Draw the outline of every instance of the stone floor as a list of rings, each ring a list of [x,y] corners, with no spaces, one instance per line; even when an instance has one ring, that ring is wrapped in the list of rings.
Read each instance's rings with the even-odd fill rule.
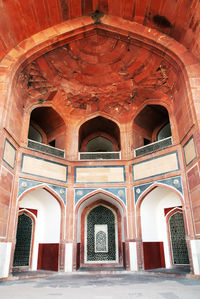
[[[160,268],[149,270],[144,271],[147,273],[159,274],[163,276],[165,275],[168,276],[188,276],[190,272],[190,268],[189,266],[185,266],[183,267],[174,267],[166,269],[167,268]]]
[[[150,274],[162,276],[171,276],[169,277],[178,276],[189,276],[190,272],[190,267],[184,266],[181,267],[175,267],[167,269],[165,268],[161,268],[143,271],[141,274]],[[43,277],[47,277],[52,275],[57,274],[57,272],[41,270],[33,271],[15,270],[10,278],[11,280],[36,278]],[[128,272],[122,267],[116,268],[110,267],[112,268],[106,267],[98,268],[98,271],[94,268],[88,268],[90,267],[85,268],[81,267],[76,273],[83,273],[87,274],[91,273],[96,275],[97,274],[129,274],[132,272]]]
[[[60,299],[64,298],[77,299],[118,299],[143,298],[154,299],[189,299],[200,299],[200,279],[197,279],[180,276],[161,276],[158,272],[157,276],[153,273],[135,273],[125,272],[118,274],[104,274],[86,273],[83,272],[79,273],[68,274],[64,273],[51,273],[51,276],[31,279],[24,279],[5,281],[0,281],[0,299],[6,299],[10,298],[15,299],[22,299],[26,298],[31,299],[41,299],[49,298]]]

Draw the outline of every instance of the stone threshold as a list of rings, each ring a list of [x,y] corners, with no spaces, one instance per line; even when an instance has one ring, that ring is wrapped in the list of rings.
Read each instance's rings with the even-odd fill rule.
[[[0,279],[0,281],[11,280],[21,280],[39,278],[48,277],[56,275],[119,275],[145,275],[143,276],[149,275],[163,277],[177,277],[194,278],[199,279],[200,275],[195,275],[191,273],[190,273],[189,269],[179,268],[173,268],[169,269],[163,268],[147,270],[137,271],[128,271],[124,268],[122,267],[110,268],[107,267],[99,269],[84,267],[76,271],[72,272],[60,272],[40,270],[36,271],[17,271],[12,273],[8,278],[4,278]]]

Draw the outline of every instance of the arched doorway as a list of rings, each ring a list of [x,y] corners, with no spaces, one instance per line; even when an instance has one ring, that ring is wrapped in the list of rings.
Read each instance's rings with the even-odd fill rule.
[[[31,270],[43,270],[60,271],[60,247],[62,231],[62,208],[58,200],[49,192],[45,189],[39,188],[25,194],[19,203],[19,207],[18,226],[16,238],[15,254],[14,257],[13,268],[21,268],[25,266]],[[18,256],[21,249],[22,251],[21,255],[24,256],[25,261],[20,261]],[[34,223],[29,215],[33,215]],[[26,211],[26,214],[21,212]],[[29,255],[29,263],[28,260],[28,253]]]
[[[176,209],[170,217],[168,222],[169,224],[170,237],[171,245],[172,259],[172,263],[175,265],[188,265],[189,263],[189,259],[186,241],[185,236],[185,231],[183,214],[181,210]]]
[[[85,238],[84,263],[118,263],[118,229],[116,213],[111,209],[107,206],[100,204],[89,211],[85,218]]]
[[[125,240],[127,231],[126,228],[126,217],[124,208],[120,201],[106,194],[99,192],[93,194],[81,202],[76,208],[77,226],[76,230],[77,234],[77,244],[76,265],[76,269],[82,268],[109,267],[115,267],[126,268],[126,247]]]
[[[25,267],[29,268],[31,264],[31,252],[33,237],[34,226],[34,222],[33,217],[32,217],[25,212],[19,214],[18,218],[18,222],[16,240],[15,252],[14,253],[13,267]]]
[[[182,244],[176,239],[179,239],[178,234],[181,234],[181,238],[184,239],[184,255],[181,248],[177,254],[180,255],[180,260],[185,259],[185,251],[187,251],[187,247],[185,239],[185,226],[182,212],[180,216],[178,215],[173,217],[171,212],[178,209],[182,211],[182,203],[179,195],[171,189],[162,186],[158,186],[148,192],[141,202],[140,211],[141,233],[142,242],[143,264],[144,270],[158,268],[170,268],[176,265],[182,265],[182,263],[174,263],[172,257],[175,246]],[[170,215],[173,218],[169,218]]]

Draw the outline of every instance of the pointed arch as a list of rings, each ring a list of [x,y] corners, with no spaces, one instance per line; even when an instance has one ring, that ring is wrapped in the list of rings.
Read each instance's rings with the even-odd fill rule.
[[[138,199],[137,203],[136,204],[136,221],[138,229],[137,235],[138,233],[138,238],[142,239],[141,222],[141,218],[140,211],[141,205],[146,196],[154,190],[155,188],[160,187],[168,190],[177,194],[181,202],[181,204],[184,210],[185,205],[183,197],[179,191],[175,188],[171,186],[157,182],[155,182],[147,188],[141,195]],[[184,214],[184,218],[186,225],[187,223],[186,228],[187,230],[188,224],[187,219],[185,213]]]
[[[126,215],[126,207],[123,201],[118,197],[110,192],[107,191],[102,189],[97,189],[87,194],[80,199],[76,205],[75,209],[75,213],[76,215],[80,207],[83,203],[84,202],[93,197],[96,196],[100,197],[102,193],[103,197],[104,195],[108,197],[108,199],[110,198],[118,202],[118,204],[122,207],[124,215],[125,213]]]
[[[20,211],[19,207],[22,200],[26,198],[26,196],[37,190],[43,190],[48,193],[49,193],[53,200],[57,203],[57,207],[59,207],[55,210],[59,213],[59,217],[57,223],[56,221],[56,226],[58,230],[58,233],[55,231],[52,237],[46,237],[52,239],[58,244],[63,244],[65,236],[65,207],[64,203],[58,194],[51,188],[45,184],[41,184],[30,188],[23,193],[22,193],[18,199],[17,206],[17,211]],[[59,268],[59,264],[61,268],[60,262],[63,263],[64,255],[63,257],[64,252],[65,251],[63,251],[59,258],[58,262],[58,266]],[[13,232],[14,236],[16,235],[17,223],[17,218],[16,216],[15,223],[15,228]],[[35,261],[34,266],[37,261],[36,259],[37,257],[36,249],[34,252],[34,259]],[[45,230],[47,229],[45,226]]]
[[[19,210],[18,215],[25,214],[31,218],[32,218],[32,219],[34,223],[35,226],[36,218],[37,218],[35,214],[29,209],[25,208],[23,208]]]
[[[181,264],[189,265],[190,264],[189,259],[189,254],[187,246],[187,242],[186,238],[187,232],[187,227],[185,227],[184,222],[184,214],[182,209],[177,207],[172,210],[166,215],[166,219],[168,234],[168,239],[170,246],[171,250],[170,251],[170,257],[172,265]]]
[[[35,190],[39,189],[43,189],[45,190],[53,196],[58,202],[61,208],[62,211],[63,209],[64,211],[65,207],[64,203],[62,199],[52,188],[47,185],[48,184],[43,183],[33,187],[31,187],[23,192],[18,198],[18,205],[22,199],[28,194]]]
[[[174,128],[176,127],[176,122],[173,113],[172,105],[169,104],[171,100],[167,101],[161,100],[157,101],[153,100],[145,100],[137,109],[136,113],[134,115],[132,124],[133,130],[135,135],[140,137],[138,146],[136,143],[136,148],[146,145],[144,141],[143,145],[142,142],[145,138],[150,143],[158,141],[157,138],[158,131],[165,125],[168,124],[170,125],[169,136],[166,135],[165,138],[171,137],[171,127],[174,127],[173,132],[178,131]],[[175,140],[177,140],[177,136],[175,134]]]
[[[104,210],[105,213],[107,209],[108,210],[113,214],[111,215],[114,215],[114,219],[113,224],[115,228],[115,244],[116,246],[115,263],[118,263],[118,255],[122,250],[121,246],[119,246],[119,252],[118,249],[118,240],[120,245],[122,242],[122,232],[120,222],[121,224],[121,215],[118,209],[112,204],[104,200],[99,199],[95,202],[92,203],[86,207],[85,208],[82,213],[81,218],[81,240],[82,248],[84,248],[84,257],[83,255],[81,256],[82,262],[86,262],[87,259],[86,254],[87,239],[88,231],[87,232],[88,219],[89,215],[96,209],[101,209],[101,206]],[[104,224],[106,221],[106,216],[103,222]],[[93,235],[92,233],[92,237],[94,237]],[[100,263],[104,263],[103,261]],[[92,216],[91,221],[93,218]]]
[[[86,116],[78,122],[78,126],[80,129],[81,125],[82,125],[86,122],[95,118],[100,117],[107,119],[113,122],[119,127],[120,127],[120,123],[118,119],[112,116],[112,117],[108,114],[103,111],[97,111],[93,113]]]
[[[172,266],[171,251],[171,243],[169,240],[169,232],[166,219],[166,215],[169,211],[169,215],[178,209],[181,209],[183,217],[185,230],[187,233],[188,229],[188,225],[187,220],[185,214],[185,205],[181,193],[177,190],[171,186],[163,184],[159,182],[155,182],[155,183],[148,187],[145,191],[140,197],[136,205],[136,220],[138,229],[137,232],[137,237],[140,242],[141,250],[143,253],[143,257],[140,257],[140,261],[143,269],[149,269],[166,266],[168,268]],[[156,261],[150,259],[150,257],[153,253],[158,258],[154,260]]]
[[[142,202],[147,195],[149,193],[154,189],[157,187],[161,187],[169,190],[176,193],[179,197],[180,200],[182,204],[183,207],[184,205],[184,200],[182,195],[175,187],[159,182],[152,182],[154,183],[150,185],[139,197],[136,204],[136,209],[137,211],[140,207]]]
[[[122,223],[122,233],[123,239],[125,239],[127,235],[127,221],[126,208],[124,204],[121,199],[120,199],[116,196],[104,190],[96,190],[92,192],[83,197],[77,204],[75,208],[75,236],[77,236],[77,237],[78,242],[80,238],[80,230],[81,216],[85,208],[90,205],[97,202],[99,199],[103,200],[109,204],[111,204],[116,207],[119,211],[121,215]]]
[[[36,190],[42,189],[49,193],[58,203],[60,207],[61,213],[60,233],[60,239],[63,240],[64,238],[64,228],[65,210],[65,206],[63,201],[59,195],[51,188],[47,185],[45,184],[42,184],[35,186],[28,189],[23,193],[22,193],[18,199],[17,208],[18,211],[19,209],[20,203],[23,198],[27,195]]]
[[[86,120],[80,125],[79,130],[79,151],[83,149],[83,145],[86,140],[88,141],[88,137],[96,133],[96,137],[101,135],[105,133],[111,137],[110,140],[114,139],[117,146],[118,146],[118,150],[120,150],[121,146],[120,128],[118,124],[110,118],[99,115],[100,116],[93,117]]]
[[[87,212],[96,206],[103,205],[110,207],[115,210],[117,216],[118,222],[118,229],[119,251],[119,255],[123,255],[125,243],[124,243],[127,238],[127,223],[126,208],[124,202],[116,196],[104,190],[99,190],[99,189],[92,192],[81,198],[81,200],[76,204],[75,209],[75,219],[74,223],[75,229],[75,236],[77,244],[76,256],[74,256],[74,264],[76,264],[76,268],[78,269],[80,265],[80,259],[83,263],[84,257],[83,253],[84,249],[83,244],[83,237],[85,229],[85,216]]]
[[[64,22],[51,27],[51,30],[47,29],[32,36],[27,39],[25,44],[23,41],[10,51],[1,61],[0,66],[6,70],[1,82],[2,90],[13,90],[9,88],[10,82],[14,79],[16,72],[20,71],[20,65],[24,66],[29,62],[47,52],[65,44],[69,41],[69,39],[81,38],[83,34],[95,30],[99,25],[94,23],[92,18],[89,16],[85,16]],[[195,63],[198,62],[186,48],[182,45],[168,36],[163,38],[163,34],[156,31],[156,38],[154,30],[147,30],[143,25],[129,21],[119,17],[116,17],[105,15],[101,20],[101,28],[103,28],[109,32],[128,37],[139,45],[147,47],[152,51],[156,51],[158,55],[162,56],[165,52],[166,57],[172,60],[174,64],[180,68],[187,83],[186,89],[189,89],[191,82],[187,79],[190,78],[193,70],[197,73],[197,67]],[[8,103],[10,98],[10,93],[8,93],[7,99]],[[187,68],[188,65],[190,66],[190,73]],[[11,81],[8,79],[12,73]],[[194,118],[194,108],[192,112]],[[193,61],[192,67],[191,65],[191,61]],[[4,121],[6,116],[5,114],[3,121]]]
[[[17,218],[17,225],[16,240],[15,249],[13,253],[13,268],[22,266],[20,265],[19,264],[20,256],[23,252],[23,254],[26,258],[26,264],[27,262],[27,257],[29,261],[26,267],[30,268],[32,267],[33,251],[34,242],[35,236],[36,216],[29,210],[25,208],[24,208],[20,210],[19,210]],[[20,220],[23,215],[24,215],[30,219],[32,223],[26,221],[26,226],[24,226],[28,235],[26,235],[26,244],[22,243],[22,233],[24,234],[23,224]],[[29,244],[27,244],[27,239],[29,242]],[[31,229],[30,227],[31,224]],[[24,250],[25,247],[25,252]]]

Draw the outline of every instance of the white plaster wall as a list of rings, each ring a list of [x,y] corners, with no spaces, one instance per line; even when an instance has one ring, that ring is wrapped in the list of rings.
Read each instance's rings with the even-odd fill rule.
[[[138,271],[137,257],[137,253],[136,242],[131,242],[129,243],[129,247],[130,263],[130,270],[133,271]]]
[[[65,272],[72,272],[73,270],[73,262],[72,264],[73,258],[73,243],[67,243],[65,249]]]
[[[4,278],[9,276],[9,267],[11,255],[11,249],[12,243],[8,242],[0,242],[0,278]]]
[[[166,219],[164,213],[164,209],[172,207],[181,206],[181,202],[178,196],[175,192],[169,190],[169,189],[162,187],[158,187],[154,189],[146,196],[141,205],[141,216],[142,238],[143,242],[151,242],[155,241],[164,243],[165,262],[168,269],[171,265],[170,258],[170,250],[169,246],[167,228]]]
[[[191,240],[191,251],[192,255],[193,263],[194,274],[199,275],[200,275],[200,240]]]
[[[37,269],[38,251],[38,243],[60,243],[60,231],[61,215],[61,211],[60,206],[58,202],[50,193],[43,189],[37,189],[30,193],[25,196],[20,203],[20,208],[31,209],[36,209],[38,212],[36,220],[33,251],[33,256],[32,269],[35,270]]]

